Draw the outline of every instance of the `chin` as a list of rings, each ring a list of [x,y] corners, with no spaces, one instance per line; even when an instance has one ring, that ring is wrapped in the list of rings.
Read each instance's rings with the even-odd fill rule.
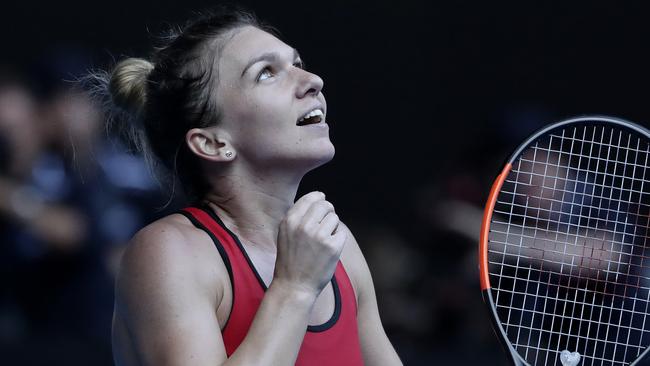
[[[322,164],[324,164],[330,161],[334,158],[335,154],[335,148],[332,146],[326,154],[323,154],[323,160]]]
[[[328,146],[323,146],[318,152],[314,152],[314,154],[308,159],[310,163],[309,166],[309,170],[314,169],[327,163],[332,160],[335,154],[335,149],[333,145],[329,142]]]

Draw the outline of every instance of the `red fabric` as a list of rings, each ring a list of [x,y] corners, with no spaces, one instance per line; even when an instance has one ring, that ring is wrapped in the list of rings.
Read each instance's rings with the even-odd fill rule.
[[[217,240],[216,245],[221,245],[226,254],[232,270],[233,296],[233,304],[229,318],[222,332],[223,338],[228,357],[233,354],[246,335],[264,295],[265,289],[253,270],[240,246],[235,239],[220,222],[217,222],[208,209],[204,210],[199,208],[187,208],[182,211],[191,215],[205,227]],[[345,270],[339,260],[334,276],[340,292],[340,313],[338,318],[332,326],[322,331],[307,330],[295,365],[301,366],[326,365],[349,366],[363,365],[358,334],[355,297],[353,288]]]

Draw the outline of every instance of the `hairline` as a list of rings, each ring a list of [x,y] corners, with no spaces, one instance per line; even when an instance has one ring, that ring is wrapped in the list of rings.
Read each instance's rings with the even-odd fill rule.
[[[207,102],[215,111],[219,111],[220,107],[216,104],[218,99],[216,95],[220,78],[220,69],[219,64],[223,54],[223,50],[237,34],[247,27],[254,27],[263,30],[256,25],[244,22],[234,24],[227,30],[216,35],[210,40],[205,43],[200,52],[205,51],[207,55],[203,65],[206,67],[206,71],[209,75],[207,95]],[[215,117],[214,124],[219,123],[221,113],[217,112]]]

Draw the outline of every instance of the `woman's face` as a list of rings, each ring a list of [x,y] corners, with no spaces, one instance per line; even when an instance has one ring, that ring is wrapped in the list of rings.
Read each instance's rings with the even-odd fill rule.
[[[329,126],[325,123],[326,101],[322,93],[323,81],[316,75],[301,69],[301,60],[294,49],[270,34],[254,27],[246,26],[235,31],[234,35],[224,44],[218,66],[218,85],[216,89],[216,98],[218,106],[222,112],[221,126],[228,134],[239,159],[243,159],[256,168],[301,168],[312,169],[330,160],[334,154],[334,148],[329,138]],[[317,117],[301,120],[310,113]]]

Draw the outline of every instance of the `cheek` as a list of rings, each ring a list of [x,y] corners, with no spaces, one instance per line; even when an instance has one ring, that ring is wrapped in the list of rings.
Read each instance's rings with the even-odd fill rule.
[[[294,119],[296,118],[293,103],[292,94],[288,93],[284,85],[273,85],[243,90],[235,88],[221,88],[220,99],[222,121],[234,135],[233,137],[241,144],[249,145],[256,144],[268,145],[269,136],[290,138],[286,135],[297,132],[291,128],[295,123]]]
[[[261,92],[243,98],[241,105],[239,109],[240,113],[240,120],[264,129],[278,129],[281,127],[286,128],[290,122],[292,118],[291,100],[287,98],[281,93],[274,93],[270,90]]]
[[[280,114],[275,110],[273,105],[268,105],[254,102],[249,100],[239,104],[238,108],[234,112],[231,119],[233,135],[235,139],[237,146],[244,149],[258,152],[265,151],[272,147],[274,141],[281,140],[286,132],[286,125],[284,131],[282,127],[284,124],[280,122]]]

